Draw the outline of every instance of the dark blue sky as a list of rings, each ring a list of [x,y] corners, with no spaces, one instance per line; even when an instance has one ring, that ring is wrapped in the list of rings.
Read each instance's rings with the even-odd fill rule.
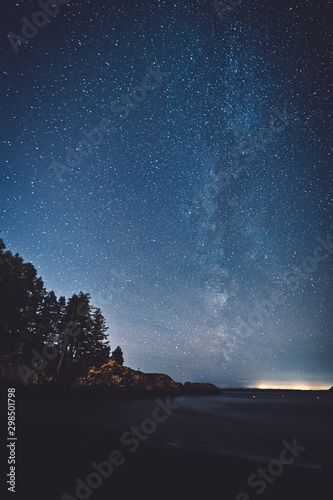
[[[1,133],[1,231],[7,247],[35,265],[49,290],[67,297],[82,290],[91,294],[93,304],[101,308],[107,320],[112,348],[121,344],[127,365],[147,371],[164,371],[179,381],[209,381],[225,386],[277,385],[326,386],[333,385],[332,229],[332,131],[330,117],[328,2],[306,1],[242,2],[221,19],[210,2],[126,1],[105,2],[85,0],[59,5],[59,13],[14,49],[6,35],[11,32],[22,36],[23,16],[30,20],[41,8],[36,1],[2,2]],[[89,131],[109,126],[89,139]]]

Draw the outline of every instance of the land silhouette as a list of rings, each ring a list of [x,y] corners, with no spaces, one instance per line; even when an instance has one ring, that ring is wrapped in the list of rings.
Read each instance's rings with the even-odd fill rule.
[[[124,357],[122,348],[118,346],[111,352],[107,332],[108,328],[101,309],[92,305],[89,294],[81,291],[67,299],[62,296],[58,299],[53,291],[47,291],[33,264],[24,262],[18,253],[14,255],[6,247],[2,239],[0,239],[0,364],[0,376],[2,381],[27,385],[31,384],[49,388],[92,389],[115,391],[143,392],[198,393],[215,393],[219,390],[212,384],[192,383],[188,382],[184,384],[176,382],[167,375],[158,373],[146,373],[124,366]]]
[[[326,414],[332,414],[332,391],[283,391],[283,397],[278,390],[235,389],[221,390],[212,384],[180,383],[165,374],[144,372],[125,366],[123,349],[118,345],[111,351],[105,319],[101,309],[92,305],[88,294],[81,291],[67,299],[47,291],[34,266],[8,251],[0,239],[0,387],[5,402],[9,387],[16,400],[17,447],[15,492],[18,498],[25,498],[26,491],[34,493],[35,500],[77,500],[81,498],[102,500],[117,496],[125,498],[215,498],[217,490],[226,499],[248,500],[256,494],[246,480],[265,466],[255,454],[251,457],[253,443],[267,453],[269,465],[281,454],[281,441],[294,442],[296,434],[298,446],[306,449],[300,458],[317,461],[316,469],[286,466],[280,478],[270,474],[262,499],[277,500],[294,500],[296,491],[300,499],[323,498],[331,479],[332,465],[330,452],[333,442],[327,430]],[[122,457],[122,467],[110,465],[115,456]],[[7,422],[7,413],[0,412]]]

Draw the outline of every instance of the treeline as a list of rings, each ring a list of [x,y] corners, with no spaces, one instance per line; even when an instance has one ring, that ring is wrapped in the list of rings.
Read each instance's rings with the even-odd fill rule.
[[[110,359],[110,347],[106,332],[108,328],[101,310],[92,306],[90,302],[90,295],[82,292],[75,294],[67,300],[63,297],[57,298],[53,291],[47,291],[41,278],[37,276],[37,271],[31,263],[25,263],[18,253],[14,255],[6,249],[4,242],[0,238],[0,350],[2,365],[19,367],[19,372],[22,378],[27,378],[33,373],[55,379],[70,379],[85,375],[90,366],[99,366]],[[118,346],[112,353],[111,358],[122,366],[123,360],[122,349]]]

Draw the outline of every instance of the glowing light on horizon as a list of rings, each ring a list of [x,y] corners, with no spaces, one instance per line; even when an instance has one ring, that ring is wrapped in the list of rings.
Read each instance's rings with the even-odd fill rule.
[[[297,382],[289,382],[283,381],[279,382],[275,381],[261,381],[256,383],[251,387],[255,387],[259,389],[281,389],[304,390],[326,390],[330,389],[331,385],[322,385],[313,383]]]

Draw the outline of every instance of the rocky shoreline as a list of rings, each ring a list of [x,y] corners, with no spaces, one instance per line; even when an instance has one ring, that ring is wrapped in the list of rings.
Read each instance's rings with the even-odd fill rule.
[[[158,373],[146,373],[116,364],[115,361],[110,361],[98,368],[91,368],[86,377],[78,378],[74,384],[74,388],[96,388],[105,390],[153,393],[159,392],[177,394],[217,394],[221,391],[213,384],[209,383],[197,383],[185,382],[184,384],[174,381],[169,375]]]
[[[34,388],[34,392],[38,392],[42,390],[74,392],[81,393],[85,392],[94,393],[115,393],[123,395],[170,394],[178,395],[183,394],[192,395],[219,394],[220,390],[213,384],[209,383],[196,383],[188,382],[182,383],[174,381],[170,376],[160,373],[147,373],[117,364],[114,360],[109,360],[108,362],[99,367],[90,367],[86,376],[71,381],[49,377],[44,377],[40,374],[30,378],[30,382],[26,388]],[[13,374],[13,366],[10,371],[3,369],[0,381],[1,385],[6,385],[10,384],[17,387],[24,387],[23,382],[17,373]]]

